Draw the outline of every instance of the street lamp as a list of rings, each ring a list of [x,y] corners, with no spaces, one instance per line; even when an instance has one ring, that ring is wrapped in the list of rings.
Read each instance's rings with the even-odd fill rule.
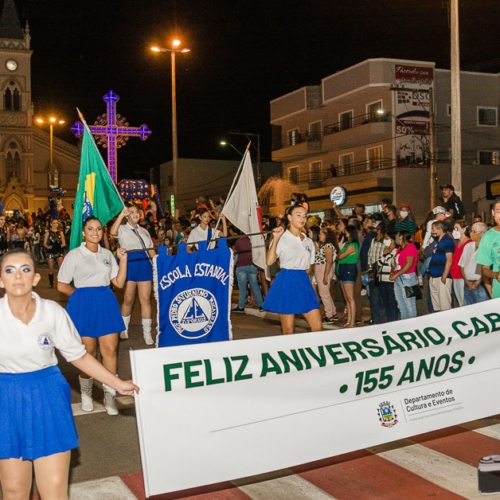
[[[47,119],[37,118],[36,122],[40,124],[49,124],[50,130],[50,162],[49,181],[49,185],[54,185],[54,179],[53,156],[53,129],[54,125],[60,125],[65,123],[65,121],[52,116]]]
[[[171,56],[172,89],[172,133],[173,155],[173,182],[175,210],[174,214],[177,219],[179,216],[179,208],[178,173],[178,155],[177,132],[177,122],[176,99],[176,88],[175,65],[175,57],[176,53],[185,53],[191,50],[187,48],[180,49],[181,41],[177,39],[172,41],[172,48],[165,48],[154,46],[150,49],[155,52],[170,52]]]
[[[232,144],[230,142],[224,141],[220,141],[220,143],[219,144],[223,146],[229,145],[231,147],[242,156],[243,156],[243,153],[239,150]]]

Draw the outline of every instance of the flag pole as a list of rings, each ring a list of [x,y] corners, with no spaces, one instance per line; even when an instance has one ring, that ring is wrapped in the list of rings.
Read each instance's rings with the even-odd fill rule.
[[[101,160],[104,165],[109,178],[117,195],[122,202],[123,208],[127,208],[120,193],[119,192],[115,183],[111,177],[102,157],[100,152],[97,147],[95,141],[92,142]],[[137,225],[133,221],[130,215],[126,216],[134,229],[134,232],[139,240],[144,251],[146,251],[146,247],[144,242],[139,234]],[[85,120],[83,115],[77,106],[77,112],[79,117],[90,136],[92,137],[90,130]],[[147,255],[152,265],[153,264],[151,255],[147,254]]]

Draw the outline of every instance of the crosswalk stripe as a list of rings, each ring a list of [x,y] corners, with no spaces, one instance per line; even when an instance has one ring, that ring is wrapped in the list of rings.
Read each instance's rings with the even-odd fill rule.
[[[419,444],[414,444],[409,439],[368,449],[372,453],[408,470],[441,487],[470,500],[478,500],[482,498],[477,487],[477,469],[469,465]]]
[[[267,500],[271,498],[275,500],[335,500],[335,498],[308,481],[293,473],[292,471],[286,469],[275,472],[233,481],[231,482],[247,495],[254,500]]]
[[[476,424],[476,422],[462,425],[467,428],[476,432],[495,439],[500,440],[500,424],[497,419],[491,422],[497,422],[490,425],[478,427],[472,424]]]
[[[123,482],[118,476],[108,477],[108,478],[74,484],[70,486],[69,500],[94,500],[98,499],[115,500],[137,500],[137,498]]]

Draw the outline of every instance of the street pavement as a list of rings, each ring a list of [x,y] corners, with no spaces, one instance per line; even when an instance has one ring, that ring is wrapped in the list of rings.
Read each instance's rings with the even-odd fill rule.
[[[477,486],[477,467],[480,457],[500,452],[500,415],[489,418],[376,447],[268,474],[175,493],[150,497],[156,500],[176,499],[219,500],[252,499],[256,500],[389,499],[475,499],[480,497]],[[79,435],[80,447],[72,453],[70,480],[70,500],[126,500],[145,499],[133,397],[118,397],[119,415],[113,418],[106,414],[102,405],[103,390],[95,383],[95,410],[91,413],[81,412],[77,369],[61,359],[59,366],[70,384],[74,414]],[[282,334],[277,316],[248,309],[245,315],[231,315],[234,340]],[[137,303],[132,317],[129,340],[119,341],[119,376],[130,379],[129,350],[154,348],[145,345],[142,335],[139,307]],[[66,296],[48,288],[47,269],[41,267],[42,279],[36,290],[42,297],[54,300],[65,306]],[[297,333],[308,331],[304,321],[297,321]],[[419,309],[424,307],[425,302],[420,300]],[[39,499],[35,491],[31,498]],[[117,291],[118,300],[123,296]]]

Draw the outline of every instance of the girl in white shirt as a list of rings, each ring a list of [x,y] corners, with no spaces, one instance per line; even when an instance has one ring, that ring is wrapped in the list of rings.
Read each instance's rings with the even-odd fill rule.
[[[262,308],[271,312],[279,313],[282,327],[283,334],[294,334],[294,322],[296,314],[303,314],[312,331],[321,331],[322,325],[318,300],[307,274],[314,262],[315,256],[314,244],[302,231],[307,219],[307,210],[300,205],[295,205],[290,210],[287,216],[289,223],[288,229],[286,232],[281,225],[273,230],[273,238],[267,256],[267,265],[271,266],[279,258],[281,268],[267,295]]]
[[[118,288],[122,288],[126,282],[127,255],[125,250],[119,249],[117,253],[120,259],[119,267],[111,251],[99,246],[103,234],[102,225],[96,217],[90,215],[83,223],[83,235],[86,241],[68,253],[59,269],[57,289],[70,297],[67,306],[67,311],[75,325],[89,354],[95,358],[98,344],[104,366],[112,373],[117,372],[117,357],[118,333],[125,328],[117,299],[109,286],[111,282]],[[80,375],[80,384],[82,399],[82,411],[93,411],[92,389],[94,380],[82,371]],[[118,411],[116,407],[114,390],[103,383],[104,395],[104,405],[108,415],[117,415]],[[74,281],[75,289],[69,284]]]
[[[68,498],[68,481],[71,449],[78,447],[78,438],[72,413],[69,387],[57,366],[57,359],[54,352],[56,347],[67,361],[123,394],[132,395],[139,390],[131,381],[122,381],[88,354],[68,314],[57,303],[40,298],[32,289],[40,280],[32,254],[22,249],[16,249],[6,254],[0,261],[0,286],[7,292],[0,302],[0,418],[2,428],[0,435],[0,475],[4,498],[30,498],[32,471],[34,465],[38,490],[42,498]]]
[[[197,251],[198,245],[194,243],[200,241],[206,241],[219,238],[220,237],[227,237],[227,223],[225,215],[221,215],[222,224],[223,228],[222,231],[216,230],[212,230],[209,226],[212,220],[209,209],[203,208],[198,211],[199,225],[193,228],[187,240],[188,245],[187,248],[187,252],[190,253]],[[215,241],[208,244],[208,250],[215,248]]]
[[[128,330],[137,289],[140,303],[143,333],[146,344],[151,346],[154,342],[151,335],[152,324],[151,296],[153,276],[152,264],[151,260],[156,254],[155,250],[128,253],[127,279],[121,311],[125,327],[119,338],[128,339]],[[123,209],[112,226],[110,231],[111,235],[118,239],[120,247],[126,250],[138,250],[144,248],[153,248],[153,242],[147,230],[139,226],[140,214],[136,206]],[[131,218],[136,227],[130,223],[121,224],[127,215]],[[140,245],[142,239],[144,246]]]

